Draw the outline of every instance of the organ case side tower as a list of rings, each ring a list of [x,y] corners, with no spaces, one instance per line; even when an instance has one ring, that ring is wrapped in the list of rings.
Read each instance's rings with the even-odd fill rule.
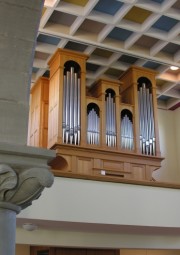
[[[121,87],[121,92],[122,101],[134,105],[134,112],[136,117],[134,120],[135,144],[135,152],[140,154],[160,157],[159,138],[158,128],[157,111],[156,88],[156,82],[155,78],[157,73],[154,71],[144,68],[133,66],[122,75],[120,79],[123,85]]]
[[[56,144],[70,144],[81,145],[85,144],[84,137],[80,130],[85,130],[86,121],[82,118],[85,116],[85,97],[86,91],[85,80],[86,72],[85,74],[86,66],[87,55],[61,49],[58,49],[49,62],[50,70],[49,97],[49,120],[48,143],[48,148],[56,148]]]

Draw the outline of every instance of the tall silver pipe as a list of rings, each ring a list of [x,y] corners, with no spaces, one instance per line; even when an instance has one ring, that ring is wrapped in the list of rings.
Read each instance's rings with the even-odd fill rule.
[[[106,122],[106,146],[108,143],[108,111],[107,100],[106,98],[105,104],[105,108]]]
[[[76,145],[79,144],[80,140],[80,88],[80,78],[78,82],[78,80],[77,73],[74,72],[74,68],[72,67],[71,66],[70,71],[67,71],[64,77],[64,81],[63,100],[63,116],[62,120],[63,138],[63,143],[69,144],[68,143]]]
[[[77,117],[77,96],[78,90],[77,92],[78,87],[77,82],[78,76],[77,78],[77,73],[75,73],[74,76],[74,114],[73,112],[74,120],[74,144],[77,145],[78,128]]]
[[[155,141],[156,141],[155,134],[154,117],[153,110],[153,105],[152,94],[150,94],[150,104],[151,114],[150,118],[151,118],[152,129],[151,133],[152,141],[152,155],[155,155],[156,154],[156,150]]]
[[[112,129],[113,131],[113,115],[112,100],[110,93],[109,95],[109,126],[110,124],[109,131],[110,145],[111,146],[113,146],[113,134]]]
[[[140,133],[140,149],[142,153],[142,118],[141,103],[141,94],[139,90],[138,92],[138,102],[139,116],[139,123],[140,131],[139,129]],[[141,88],[140,89],[141,91]]]
[[[74,143],[73,142],[73,138],[74,132],[73,127],[74,129],[74,115],[73,117],[74,113],[74,69],[75,68],[71,67],[70,72],[70,113],[69,111],[70,117],[70,144]]]
[[[63,143],[65,143],[65,138],[66,122],[66,102],[67,104],[66,99],[66,92],[67,94],[66,89],[67,89],[66,82],[66,75],[64,75],[63,86],[63,114],[62,118],[63,116],[62,120],[63,136]]]
[[[66,76],[67,80],[66,81],[66,88],[67,86],[66,91],[66,114],[65,112],[66,116],[66,137],[65,135],[66,140],[65,143],[68,144],[70,132],[70,113],[69,115],[70,109],[70,73],[71,72],[67,71]]]
[[[133,149],[133,139],[134,141],[133,134],[133,126],[132,122],[127,115],[126,113],[122,118],[121,121],[121,148],[131,150]]]
[[[112,108],[113,112],[112,110],[113,122],[113,128],[112,132],[113,140],[113,146],[116,146],[116,120],[115,111],[116,113],[115,108],[115,103],[113,102],[113,98],[112,101]]]
[[[95,110],[94,109],[93,107],[89,112],[87,116],[87,140],[88,144],[99,144],[99,131],[100,133],[99,126],[99,117]]]
[[[109,100],[107,96],[106,100],[105,104],[106,102],[106,143],[109,147]]]
[[[108,93],[108,96],[106,98],[106,104],[105,102],[106,108],[106,142],[107,146],[113,147],[116,146],[116,126],[115,109],[115,105],[113,97],[112,98],[111,93]]]
[[[155,155],[155,142],[154,123],[153,107],[152,98],[152,93],[150,93],[150,89],[148,88],[147,87],[145,83],[143,83],[138,92],[139,114],[139,118],[140,124],[139,122],[140,132],[140,146],[142,154],[151,155]]]
[[[78,131],[78,146],[80,143],[80,115],[81,117],[80,108],[81,97],[80,90],[80,78],[78,78],[78,83],[77,98],[77,117]]]

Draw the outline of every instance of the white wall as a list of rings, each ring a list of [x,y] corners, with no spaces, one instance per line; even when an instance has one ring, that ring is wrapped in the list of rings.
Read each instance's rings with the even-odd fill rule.
[[[159,134],[160,136],[160,148],[161,154],[165,159],[163,160],[161,169],[158,170],[154,172],[153,176],[156,180],[160,181],[171,182],[179,182],[180,184],[180,110],[172,111],[164,110],[160,110],[159,108],[158,113]]]
[[[32,232],[27,232],[21,229],[17,229],[17,243],[61,245],[66,246],[122,248],[180,248],[180,233],[175,231],[180,228],[180,190],[165,188],[126,184],[62,178],[55,178],[55,182],[52,188],[45,190],[40,199],[34,201],[32,206],[22,211],[18,217],[19,219],[25,218],[27,223],[36,220],[40,220],[39,230]],[[77,224],[81,224],[74,229],[72,223]],[[172,234],[167,233],[165,228],[169,228]],[[47,222],[49,229],[42,225]],[[142,227],[139,231],[138,226]]]
[[[175,122],[175,133],[176,139],[177,149],[176,147],[177,153],[178,167],[179,173],[180,171],[180,108],[179,108],[174,112]]]

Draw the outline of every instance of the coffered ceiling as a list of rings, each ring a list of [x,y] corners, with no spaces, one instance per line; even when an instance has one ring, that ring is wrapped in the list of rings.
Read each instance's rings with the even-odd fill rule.
[[[170,66],[175,66],[180,68],[180,0],[123,0],[119,1],[115,0],[46,0],[44,6],[38,33],[32,72],[32,84],[41,76],[49,77],[48,61],[57,48],[63,48],[85,53],[89,55],[86,67],[87,68],[86,85],[90,86],[101,77],[106,78],[117,79],[129,66],[134,65],[140,66],[152,69],[157,71],[157,91],[158,107],[173,110],[180,106],[180,69],[174,71],[170,69]]]

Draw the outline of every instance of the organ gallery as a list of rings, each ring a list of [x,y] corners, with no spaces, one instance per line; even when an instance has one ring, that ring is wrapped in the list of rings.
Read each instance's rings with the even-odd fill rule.
[[[64,173],[73,173],[74,175],[111,177],[119,179],[152,180],[152,172],[160,168],[162,159],[160,155],[159,144],[156,93],[156,82],[155,77],[157,73],[149,69],[133,66],[128,69],[118,80],[100,79],[90,87],[86,87],[86,67],[87,55],[62,49],[58,49],[49,62],[50,78],[41,77],[33,86],[31,90],[30,122],[29,135],[29,145],[48,148],[56,151],[56,157],[51,163],[54,174],[58,176]]]

